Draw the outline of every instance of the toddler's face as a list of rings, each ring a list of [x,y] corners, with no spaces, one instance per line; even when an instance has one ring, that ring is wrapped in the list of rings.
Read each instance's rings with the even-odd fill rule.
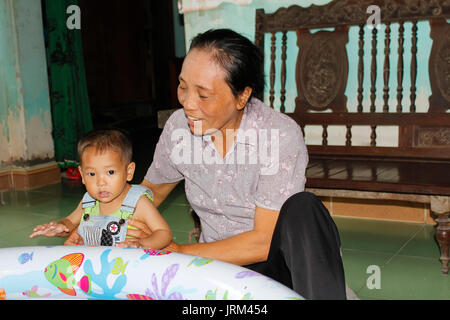
[[[84,150],[82,156],[80,170],[82,180],[85,185],[87,190],[91,196],[103,203],[110,203],[119,197],[124,191],[128,181],[132,180],[134,174],[135,164],[132,162],[128,164],[124,161],[119,153],[108,149],[101,153],[100,153],[93,147],[89,147]]]

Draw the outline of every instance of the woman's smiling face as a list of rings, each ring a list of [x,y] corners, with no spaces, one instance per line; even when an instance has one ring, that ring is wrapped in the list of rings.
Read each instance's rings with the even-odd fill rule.
[[[211,134],[218,130],[225,134],[225,129],[238,129],[242,115],[242,111],[248,99],[244,99],[234,96],[226,80],[226,71],[214,61],[211,51],[203,49],[194,49],[189,52],[184,61],[179,78],[179,84],[177,93],[180,104],[183,106],[191,132],[195,134]]]

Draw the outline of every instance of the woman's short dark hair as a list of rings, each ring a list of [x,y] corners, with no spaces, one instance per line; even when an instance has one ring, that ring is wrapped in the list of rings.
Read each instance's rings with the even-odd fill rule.
[[[227,78],[225,79],[235,96],[242,92],[247,86],[252,88],[252,96],[261,96],[265,87],[263,60],[263,55],[258,47],[245,37],[229,29],[211,29],[207,31],[199,34],[192,39],[189,50],[198,49],[207,49],[211,51],[215,60],[227,73]]]

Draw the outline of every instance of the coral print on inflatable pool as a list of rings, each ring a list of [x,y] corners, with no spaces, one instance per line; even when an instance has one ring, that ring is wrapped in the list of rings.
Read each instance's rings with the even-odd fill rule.
[[[176,253],[155,250],[109,247],[56,246],[54,247],[21,247],[0,249],[0,300],[35,299],[105,299],[112,300],[119,299],[142,300],[198,300],[211,299],[230,300],[253,299],[258,300],[303,299],[299,294],[281,284],[265,276],[245,268],[215,260]]]

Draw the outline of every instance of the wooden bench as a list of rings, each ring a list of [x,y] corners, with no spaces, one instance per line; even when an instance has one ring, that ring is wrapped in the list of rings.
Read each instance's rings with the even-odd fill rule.
[[[441,251],[442,273],[448,274],[450,231],[450,67],[450,26],[446,21],[450,16],[450,5],[441,1],[421,1],[397,0],[393,1],[369,0],[340,0],[321,6],[279,8],[275,13],[266,14],[263,9],[256,9],[255,42],[264,52],[266,40],[271,52],[264,55],[270,60],[270,87],[268,99],[272,108],[278,96],[280,102],[279,109],[293,118],[301,127],[304,133],[307,128],[320,129],[319,143],[307,144],[310,160],[306,173],[307,179],[306,188],[317,196],[409,201],[429,204],[437,223],[436,236]],[[419,75],[418,57],[418,21],[428,21],[432,45],[428,59],[429,72]],[[428,77],[432,94],[428,97],[429,107],[426,111],[417,99],[417,77]],[[298,95],[292,103],[295,107],[294,112],[286,113],[286,84],[291,79],[295,84]],[[369,28],[367,8],[372,5],[380,7],[382,28]],[[355,110],[350,110],[346,92],[350,66],[355,68],[352,81],[357,85],[352,89],[357,101]],[[295,66],[289,65],[287,42],[288,33],[295,35],[298,49]],[[382,144],[379,140],[380,133],[387,126],[398,130],[397,137],[391,137],[397,143]],[[351,56],[357,58],[349,59],[348,44],[350,27],[357,30],[356,51]],[[336,126],[341,126],[343,141],[339,145],[332,145],[328,142],[336,137],[329,131]],[[360,126],[365,126],[368,135],[365,143],[353,143]],[[407,48],[405,44],[406,29],[411,30]],[[392,47],[397,53],[396,61],[392,61]],[[377,78],[382,80],[383,86],[378,85]],[[391,65],[397,66],[391,73]]]

